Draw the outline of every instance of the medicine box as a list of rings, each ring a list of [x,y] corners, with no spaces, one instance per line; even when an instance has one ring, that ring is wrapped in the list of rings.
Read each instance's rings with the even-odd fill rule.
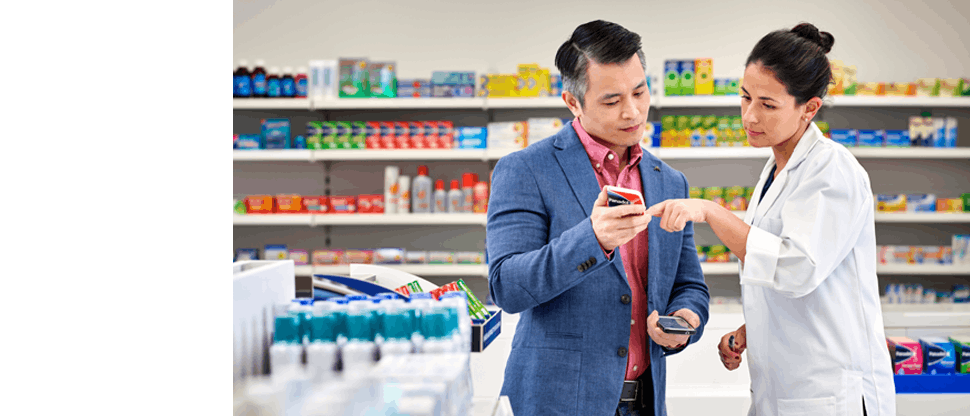
[[[360,98],[369,97],[369,79],[367,67],[367,60],[363,58],[339,58],[339,98]]]
[[[923,362],[923,373],[932,375],[939,374],[953,374],[956,370],[956,362],[955,349],[952,343],[947,339],[939,337],[926,337],[920,339],[920,346],[923,350],[924,361]]]
[[[923,356],[922,349],[919,343],[907,337],[890,337],[889,339],[893,344],[896,351],[894,365],[894,374],[921,374],[923,367]]]
[[[285,149],[289,148],[290,130],[290,123],[288,119],[261,119],[262,143],[262,149]]]

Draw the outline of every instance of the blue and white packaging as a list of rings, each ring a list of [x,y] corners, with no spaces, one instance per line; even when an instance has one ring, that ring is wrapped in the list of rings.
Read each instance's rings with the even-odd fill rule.
[[[306,140],[304,136],[300,135],[293,138],[291,149],[306,149]]]
[[[952,299],[953,303],[970,303],[970,286],[964,285],[953,285]]]
[[[858,130],[858,146],[863,147],[883,147],[886,135],[886,130]]]
[[[933,194],[906,194],[906,204],[907,212],[936,212],[936,196]]]
[[[397,98],[424,98],[431,97],[431,85],[430,80],[424,79],[400,79],[397,83]]]
[[[970,235],[954,235],[952,239],[952,263],[956,266],[965,266],[970,265]]]
[[[288,119],[261,119],[262,140],[264,149],[285,149],[289,148],[290,134],[290,123]]]
[[[552,136],[558,133],[564,126],[564,121],[560,118],[527,118],[528,131],[527,142],[531,144]]]
[[[854,129],[833,129],[830,133],[832,140],[847,147],[852,147],[857,146],[859,141],[858,139],[859,131]]]
[[[266,245],[264,249],[264,260],[284,260],[288,259],[289,254],[286,245]]]
[[[562,78],[560,74],[550,74],[550,96],[557,97],[562,94]]]
[[[933,131],[932,142],[926,144],[926,146],[936,147],[940,148],[946,146],[947,123],[945,118],[937,117],[933,117],[932,120]]]
[[[403,264],[404,262],[405,250],[400,248],[381,248],[374,251],[374,260],[375,264]]]
[[[957,135],[957,119],[953,117],[947,117],[945,120],[945,137],[943,145],[944,147],[951,148],[956,147]]]
[[[653,122],[647,121],[645,128],[645,133],[641,143],[642,143],[642,147],[649,148],[660,148],[662,128],[660,122]],[[716,144],[716,134],[715,136],[715,146]]]
[[[486,127],[458,127],[454,129],[456,147],[460,149],[486,149],[488,132]]]
[[[953,374],[956,370],[956,355],[954,347],[948,340],[940,337],[927,337],[919,339],[920,345],[923,351],[924,360],[923,373],[932,375],[941,374]]]
[[[433,71],[431,79],[431,97],[466,97],[470,98],[475,96],[475,72],[457,72]]]
[[[234,135],[234,149],[246,149],[251,150],[260,148],[260,136],[253,134],[241,134],[237,135]]]
[[[259,260],[258,249],[252,248],[243,248],[237,250],[236,253],[235,261],[240,261]]]
[[[911,147],[911,143],[910,139],[909,130],[886,130],[885,147]]]

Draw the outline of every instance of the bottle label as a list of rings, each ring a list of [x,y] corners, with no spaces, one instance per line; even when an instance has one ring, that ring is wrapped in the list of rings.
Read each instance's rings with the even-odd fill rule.
[[[281,82],[282,96],[286,97],[290,97],[294,96],[295,92],[295,84],[293,80],[289,79],[285,79]]]
[[[267,93],[269,97],[281,97],[281,89],[279,80],[272,79],[268,81]]]
[[[307,80],[306,78],[302,78],[297,82],[296,87],[296,96],[301,97],[306,97],[308,91]]]
[[[266,77],[265,74],[257,74],[252,76],[253,87],[253,91],[254,95],[266,95],[267,91]]]
[[[235,89],[236,95],[243,96],[250,96],[252,93],[251,89],[250,80],[248,76],[235,76]]]

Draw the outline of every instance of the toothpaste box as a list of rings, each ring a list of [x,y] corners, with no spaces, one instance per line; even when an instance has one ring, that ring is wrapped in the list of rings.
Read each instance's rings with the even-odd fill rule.
[[[294,261],[294,265],[309,265],[309,254],[304,250],[289,250],[289,259]]]
[[[286,245],[266,245],[264,249],[264,260],[284,260],[288,259],[289,252],[288,251]]]
[[[450,252],[442,251],[430,251],[428,254],[428,264],[454,264],[454,253]]]
[[[933,128],[933,122],[931,117],[911,116],[909,119],[909,131],[911,142],[911,146],[926,146],[932,143],[935,135]]]
[[[564,125],[563,119],[559,118],[550,117],[546,118],[528,118],[526,121],[528,128],[527,143],[534,143],[546,138],[554,135],[560,131]]]
[[[405,251],[401,248],[381,248],[374,251],[374,264],[403,264],[404,262]]]
[[[480,252],[459,252],[455,253],[456,263],[461,264],[483,264],[483,259],[484,255]]]
[[[244,201],[246,206],[247,214],[262,213],[270,213],[274,212],[274,198],[269,195],[252,195],[245,197]]]
[[[428,251],[407,251],[405,253],[404,262],[407,264],[428,264]]]
[[[372,121],[364,122],[365,128],[365,149],[381,149],[381,127],[379,122]]]
[[[379,122],[380,130],[380,149],[395,149],[397,142],[395,138],[395,127],[394,122]]]
[[[906,194],[906,212],[936,212],[936,196],[933,194]]]
[[[489,147],[495,149],[521,149],[527,147],[528,128],[526,122],[493,122],[488,124],[487,129],[489,143]]]
[[[426,98],[431,97],[431,87],[430,80],[426,79],[403,79],[397,81],[397,89],[396,96],[399,98]]]
[[[438,148],[439,143],[438,126],[437,122],[433,121],[421,121],[422,135],[424,139],[425,148],[432,149]]]
[[[369,87],[368,65],[365,58],[339,58],[339,98],[359,98],[368,97],[370,92]]]
[[[483,127],[460,127],[455,129],[456,148],[463,149],[487,149],[487,128]]]
[[[454,147],[454,124],[450,121],[437,121],[437,136],[438,134],[437,148],[442,149],[450,149]]]
[[[465,97],[469,98],[475,96],[475,77],[474,72],[460,71],[462,72],[434,71],[431,78],[431,91],[432,97],[443,97],[447,98],[460,97]]]
[[[290,147],[290,123],[288,119],[261,119],[262,143],[262,148],[267,149],[286,149]]]
[[[885,87],[885,95],[890,96],[910,96],[915,95],[915,83],[887,83]]]
[[[344,252],[344,258],[347,263],[352,264],[374,264],[375,251],[371,250],[349,249]]]
[[[945,120],[945,130],[943,143],[943,147],[951,148],[956,147],[957,135],[957,128],[958,126],[957,119],[953,117],[946,117]]]
[[[885,130],[859,130],[858,141],[858,145],[861,147],[883,147],[885,140],[886,133]]]
[[[234,149],[260,149],[260,135],[250,134],[238,134],[233,136],[234,138]]]
[[[924,359],[923,372],[926,374],[953,374],[956,370],[956,353],[953,345],[948,339],[940,337],[927,337],[925,338],[920,338],[920,345],[923,350]]]
[[[716,147],[718,135],[717,131],[718,121],[718,117],[714,115],[702,116],[701,121],[700,131],[702,134],[702,147]]]
[[[695,62],[692,60],[679,61],[678,68],[680,95],[694,95],[695,85]]]
[[[691,125],[691,116],[685,115],[675,116],[676,124],[675,131],[677,132],[676,139],[674,146],[677,147],[690,147]]]
[[[357,212],[357,204],[356,197],[352,196],[330,196],[330,206],[333,213],[353,213]]]
[[[676,120],[674,116],[671,115],[661,116],[661,147],[674,147],[675,141],[675,128]]]
[[[853,147],[859,144],[858,136],[859,138],[859,131],[854,129],[833,129],[831,132],[832,140],[843,145],[847,147]]]
[[[880,194],[876,196],[877,202],[877,212],[905,212],[907,208],[907,196],[904,194]]]
[[[562,79],[561,74],[550,74],[550,96],[555,97],[561,96],[562,92]]]
[[[705,146],[706,133],[702,127],[702,121],[703,117],[698,115],[689,116],[689,127],[690,147],[701,147]]]
[[[358,195],[357,199],[358,213],[383,214],[384,212],[384,205],[383,201],[384,195],[380,194],[381,195]]]
[[[930,147],[946,147],[946,143],[947,123],[945,118],[937,117],[932,118],[932,138],[925,141],[924,145]]]
[[[937,198],[937,206],[936,208],[937,212],[951,212],[949,213],[964,212],[963,202],[962,198]]]
[[[366,149],[367,133],[367,127],[365,122],[354,121],[350,123],[350,131],[349,144],[351,149]]]
[[[886,130],[885,147],[910,147],[911,143],[909,134],[909,130]]]
[[[336,129],[336,135],[335,140],[337,149],[346,150],[352,148],[351,138],[352,132],[352,127],[350,122],[339,121],[335,123]]]
[[[396,83],[396,75],[395,70],[396,66],[394,62],[369,62],[368,67],[370,97],[383,98],[391,98],[396,97],[397,88]]]
[[[957,372],[964,374],[970,373],[970,338],[966,337],[950,337],[949,340],[954,346],[956,360]]]
[[[425,137],[424,123],[419,121],[408,122],[409,134],[409,140],[408,144],[410,149],[428,149],[429,146]]]
[[[519,97],[520,88],[524,85],[518,74],[487,74],[480,76],[479,81],[478,92],[477,96],[496,98],[511,97]]]
[[[301,196],[296,194],[278,194],[275,196],[277,212],[282,213],[298,213],[302,211],[303,205]]]
[[[325,196],[304,196],[302,199],[303,207],[303,211],[310,213],[319,213],[323,214],[330,213],[329,202],[329,197]]]
[[[314,250],[312,253],[312,265],[337,265],[344,264],[344,254],[342,250]]]
[[[326,121],[320,123],[320,137],[319,142],[322,149],[329,150],[338,149],[338,139],[337,141],[338,134],[337,123],[332,121]]]
[[[394,149],[411,149],[410,125],[409,122],[403,122],[399,121],[393,123],[394,127]]]
[[[893,343],[896,351],[894,363],[894,374],[921,374],[923,367],[923,356],[922,349],[919,343],[907,337],[890,337],[889,341]]]
[[[680,85],[679,62],[674,60],[666,60],[664,66],[664,96],[676,96],[681,95]]]

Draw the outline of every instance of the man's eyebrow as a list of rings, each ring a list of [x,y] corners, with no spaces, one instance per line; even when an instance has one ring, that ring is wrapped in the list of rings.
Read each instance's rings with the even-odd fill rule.
[[[600,97],[600,101],[618,97],[622,94],[616,93],[613,93],[609,94],[605,94]],[[633,88],[633,90],[636,90],[646,86],[646,80],[643,81]]]

